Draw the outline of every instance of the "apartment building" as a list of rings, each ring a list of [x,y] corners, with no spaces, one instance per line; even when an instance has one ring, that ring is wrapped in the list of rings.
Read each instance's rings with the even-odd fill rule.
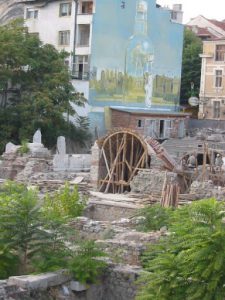
[[[141,125],[147,128],[154,122],[155,136],[163,138],[169,136],[168,132],[172,131],[172,121],[181,122],[179,137],[185,134],[186,115],[179,114],[179,102],[181,71],[183,38],[182,7],[178,4],[172,9],[161,8],[154,0],[96,0],[92,1],[84,0],[29,0],[24,2],[25,6],[24,17],[30,33],[39,35],[42,42],[52,44],[59,50],[64,49],[71,54],[66,62],[71,71],[72,82],[77,91],[83,93],[88,100],[88,105],[83,109],[77,108],[79,115],[88,115],[92,129],[102,134],[107,130],[116,126],[112,120],[113,111],[120,108],[125,113],[131,110],[142,113],[146,116],[146,121]],[[137,115],[136,130],[140,125],[140,119]]]
[[[203,54],[201,55],[202,61],[201,81],[200,92],[199,117],[199,119],[206,119],[225,120],[225,38],[220,39],[216,39],[209,41],[204,41],[203,46]]]

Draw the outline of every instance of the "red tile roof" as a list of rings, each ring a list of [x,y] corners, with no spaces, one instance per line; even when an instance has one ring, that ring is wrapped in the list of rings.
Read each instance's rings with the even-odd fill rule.
[[[212,23],[216,26],[220,28],[225,31],[225,22],[223,21],[218,21],[214,19],[208,19],[208,21]]]
[[[210,32],[208,28],[203,28],[196,26],[187,25],[187,27],[193,31],[198,37],[202,38],[206,37],[205,38],[213,39],[218,37],[216,36],[212,33]]]

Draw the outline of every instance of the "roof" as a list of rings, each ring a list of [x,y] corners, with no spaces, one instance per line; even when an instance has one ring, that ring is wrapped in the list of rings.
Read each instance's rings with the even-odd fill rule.
[[[193,31],[198,37],[203,39],[204,38],[214,39],[215,38],[216,40],[217,36],[212,33],[208,28],[202,28],[196,25],[187,25],[186,27]]]
[[[126,108],[120,107],[122,108],[114,107],[109,107],[113,110],[114,110],[131,114],[135,114],[152,115],[163,115],[168,116],[185,117],[192,115],[188,113],[182,113],[174,111],[158,110],[152,110],[144,108],[136,108],[132,109],[130,108]]]
[[[208,21],[212,23],[216,26],[220,28],[225,31],[225,22],[216,20],[214,19],[207,19]]]

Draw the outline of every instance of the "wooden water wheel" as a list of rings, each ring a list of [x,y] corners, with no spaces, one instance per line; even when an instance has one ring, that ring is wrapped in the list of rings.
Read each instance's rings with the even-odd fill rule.
[[[126,191],[130,191],[130,183],[133,178],[137,173],[139,169],[144,168],[149,168],[150,164],[150,157],[148,153],[146,142],[136,133],[130,130],[119,130],[109,134],[109,135],[102,139],[97,141],[100,149],[101,149],[100,156],[100,167],[99,190],[101,192],[118,193],[122,193]]]

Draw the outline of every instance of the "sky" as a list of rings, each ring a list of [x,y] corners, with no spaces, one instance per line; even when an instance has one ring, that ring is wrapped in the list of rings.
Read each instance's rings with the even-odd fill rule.
[[[206,18],[213,19],[221,20],[225,19],[225,0],[157,0],[157,3],[163,6],[167,5],[172,8],[172,4],[181,4],[183,5],[184,17],[184,23],[187,23],[190,19],[199,15],[202,15],[206,17]]]

